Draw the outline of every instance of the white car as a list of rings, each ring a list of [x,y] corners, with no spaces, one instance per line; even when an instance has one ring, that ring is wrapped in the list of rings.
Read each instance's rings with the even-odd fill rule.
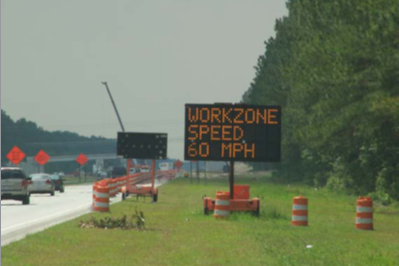
[[[105,178],[107,177],[107,172],[105,171],[101,171],[96,174],[98,176],[96,177]]]
[[[148,166],[142,166],[140,170],[141,173],[149,173],[150,171],[150,167]]]
[[[129,170],[129,174],[132,175],[136,173],[136,169],[134,168],[130,168]]]
[[[30,194],[37,193],[50,193],[51,196],[54,196],[55,192],[55,186],[51,179],[51,175],[43,173],[39,173],[37,174],[33,174],[29,176],[31,180],[30,184],[29,185],[29,190]]]

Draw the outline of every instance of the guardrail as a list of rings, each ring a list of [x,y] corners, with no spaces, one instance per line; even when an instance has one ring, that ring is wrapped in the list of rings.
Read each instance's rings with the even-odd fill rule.
[[[104,179],[93,184],[93,198],[92,207],[94,211],[105,212],[109,212],[110,208],[110,198],[117,196],[121,192],[124,200],[126,197],[125,195],[130,193],[137,194],[133,192],[136,191],[137,185],[141,184],[146,181],[150,181],[151,173],[136,173],[136,174],[124,176],[117,178],[112,178]],[[158,181],[162,181],[162,179],[170,180],[176,177],[177,171],[175,170],[171,170],[167,171],[156,171],[156,178]]]

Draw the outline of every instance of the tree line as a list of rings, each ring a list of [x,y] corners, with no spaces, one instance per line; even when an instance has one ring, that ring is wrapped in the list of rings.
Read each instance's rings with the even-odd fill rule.
[[[258,59],[255,78],[242,98],[242,103],[266,105],[281,105],[283,121],[282,163],[278,165],[278,177],[285,180],[302,181],[319,187],[323,186],[356,194],[370,194],[388,204],[392,200],[399,200],[399,0],[288,0],[287,5],[289,15],[277,20],[275,26],[276,36],[265,42],[266,50]]]
[[[35,123],[24,118],[15,121],[3,110],[1,110],[1,162],[3,166],[8,160],[6,156],[14,146],[18,146],[27,156],[34,156],[42,149],[51,156],[62,155],[74,155],[78,156],[80,153],[89,154],[95,154],[116,153],[116,139],[107,139],[103,137],[98,137],[94,136],[88,137],[81,136],[76,133],[65,131],[47,131],[40,127]]]

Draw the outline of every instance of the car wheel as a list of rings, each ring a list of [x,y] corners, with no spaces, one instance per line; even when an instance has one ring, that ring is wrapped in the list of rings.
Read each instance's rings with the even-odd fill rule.
[[[64,193],[65,189],[64,191],[64,188],[61,188],[60,191],[60,193]]]
[[[52,196],[56,195],[55,194],[55,192],[53,191],[49,194]]]
[[[24,197],[22,201],[22,204],[25,205],[29,205],[30,203],[30,196],[28,195]]]

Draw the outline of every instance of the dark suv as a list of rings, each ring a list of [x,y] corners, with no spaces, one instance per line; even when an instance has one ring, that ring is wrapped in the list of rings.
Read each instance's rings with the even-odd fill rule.
[[[116,178],[124,176],[127,174],[127,171],[125,167],[121,166],[116,166],[114,167],[113,167],[111,175],[112,175],[112,178]]]
[[[25,174],[21,168],[13,167],[1,167],[1,200],[17,200],[22,201],[22,205],[28,205],[30,202],[30,196],[28,188],[30,180]]]
[[[53,183],[54,183],[55,189],[57,191],[61,191],[59,192],[64,193],[65,190],[63,180],[61,176],[57,174],[54,174],[50,176]]]

